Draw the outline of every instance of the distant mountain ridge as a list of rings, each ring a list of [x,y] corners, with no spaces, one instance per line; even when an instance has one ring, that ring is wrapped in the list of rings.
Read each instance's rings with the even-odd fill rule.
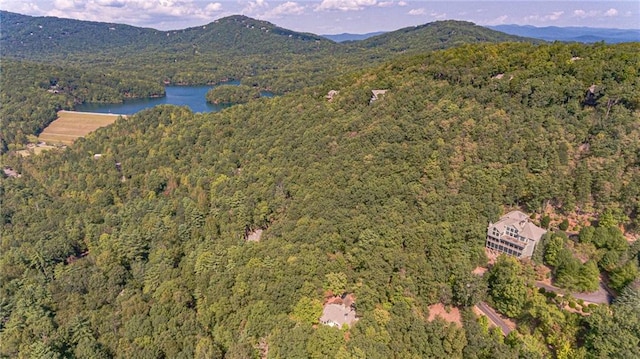
[[[2,31],[0,35],[0,44],[3,56],[10,55],[14,57],[32,57],[26,54],[38,52],[44,55],[64,50],[65,52],[88,51],[102,51],[106,48],[131,47],[135,48],[137,44],[142,45],[160,39],[163,32],[158,30],[121,24],[84,21],[53,17],[34,17],[0,10],[0,17],[2,25]]]
[[[217,20],[207,25],[178,30],[162,31],[119,24],[87,21],[50,17],[33,17],[0,10],[3,31],[0,35],[0,43],[3,55],[19,58],[41,58],[58,53],[97,52],[133,52],[151,49],[181,52],[187,49],[196,52],[208,51],[225,52],[241,47],[241,51],[245,54],[259,53],[264,54],[273,50],[273,42],[277,42],[278,51],[298,52],[315,51],[321,45],[332,45],[331,41],[315,34],[302,33],[278,27],[268,22],[254,19],[244,16],[236,15]]]
[[[3,28],[0,34],[0,44],[3,56],[36,60],[50,60],[80,53],[102,54],[106,56],[127,57],[150,51],[187,56],[194,56],[208,53],[222,56],[231,55],[241,56],[279,54],[315,54],[327,50],[334,54],[351,54],[354,49],[364,50],[374,49],[387,50],[389,54],[410,51],[425,51],[450,47],[472,42],[537,41],[510,35],[462,21],[439,21],[389,32],[370,33],[361,35],[347,34],[322,36],[309,33],[303,33],[279,27],[266,21],[258,20],[241,15],[235,15],[216,20],[206,25],[177,30],[165,31],[119,24],[95,22],[51,17],[34,17],[0,10]]]
[[[384,34],[384,31],[379,31],[377,32],[373,32],[361,34],[348,33],[334,34],[326,34],[321,36],[336,42],[358,41],[368,39],[368,38]]]
[[[624,29],[602,28],[580,27],[557,27],[553,26],[547,27],[540,27],[516,25],[498,25],[496,26],[488,26],[488,28],[509,34],[540,39],[547,41],[556,41],[573,42],[592,43],[602,41],[609,43],[640,42],[640,29]]]
[[[448,48],[470,43],[487,42],[530,42],[534,43],[539,42],[539,40],[512,35],[501,32],[476,25],[471,22],[455,20],[446,20],[442,21],[437,21],[421,25],[407,27],[352,43],[357,47],[383,49],[393,52],[397,52],[404,53],[408,51],[427,51]],[[432,39],[428,44],[424,40],[425,38]]]
[[[315,34],[298,32],[280,27],[266,21],[258,20],[242,15],[235,15],[216,20],[206,25],[167,32],[168,43],[173,45],[188,44],[212,51],[223,52],[240,46],[243,54],[252,54],[256,53],[263,54],[274,52],[292,52],[296,53],[314,51],[323,46],[333,46],[330,40]]]

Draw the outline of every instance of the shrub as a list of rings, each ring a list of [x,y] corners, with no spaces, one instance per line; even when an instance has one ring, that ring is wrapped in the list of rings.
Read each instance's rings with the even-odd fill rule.
[[[548,229],[551,219],[548,215],[544,215],[541,220],[540,225],[543,228]]]

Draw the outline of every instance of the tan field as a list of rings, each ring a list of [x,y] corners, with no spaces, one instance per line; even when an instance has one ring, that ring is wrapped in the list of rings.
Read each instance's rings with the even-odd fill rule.
[[[92,113],[69,111],[58,111],[58,118],[49,125],[39,136],[37,140],[51,144],[59,143],[69,145],[73,143],[75,139],[82,137],[99,128],[107,126],[113,123],[121,115]]]

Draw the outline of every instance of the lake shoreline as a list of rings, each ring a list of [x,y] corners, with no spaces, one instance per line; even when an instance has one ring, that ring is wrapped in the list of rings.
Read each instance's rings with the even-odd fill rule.
[[[187,106],[195,113],[200,113],[217,112],[229,106],[211,104],[206,102],[206,93],[211,89],[220,85],[200,85],[194,86],[170,85],[165,87],[165,95],[142,98],[126,98],[122,103],[85,103],[74,106],[74,112],[132,115],[145,109],[165,104],[180,106]],[[234,80],[223,84],[234,84]]]

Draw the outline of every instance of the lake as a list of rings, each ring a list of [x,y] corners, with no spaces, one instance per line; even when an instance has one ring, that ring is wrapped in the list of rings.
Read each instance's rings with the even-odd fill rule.
[[[205,96],[207,92],[216,86],[168,86],[164,88],[167,96],[159,98],[139,99],[124,100],[124,103],[115,104],[93,103],[87,103],[76,106],[74,111],[100,113],[109,113],[127,115],[131,115],[144,109],[153,107],[157,105],[166,104],[181,106],[188,106],[194,113],[205,112],[217,112],[231,105],[216,105],[207,103]],[[261,92],[262,97],[272,97],[274,94],[267,92]],[[224,83],[227,85],[239,85],[238,81]]]

